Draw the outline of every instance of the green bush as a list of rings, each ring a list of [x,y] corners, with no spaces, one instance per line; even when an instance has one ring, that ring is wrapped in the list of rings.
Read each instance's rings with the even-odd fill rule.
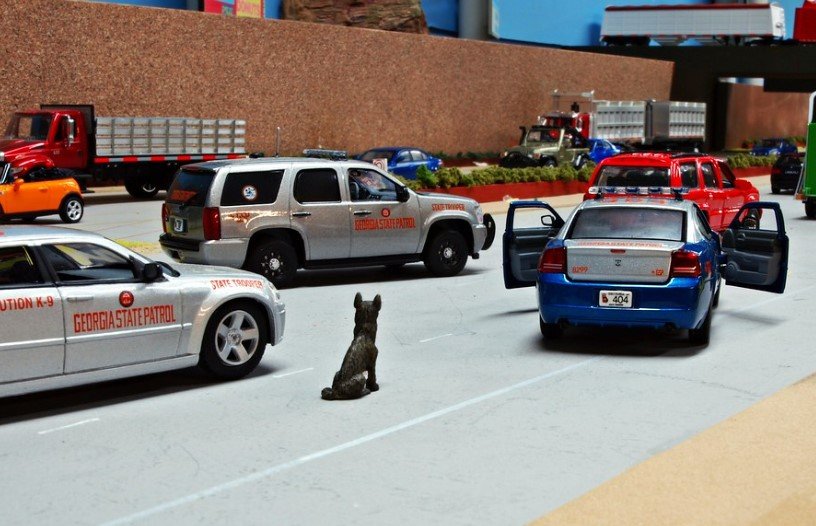
[[[731,155],[727,157],[728,162],[731,168],[765,167],[772,166],[776,160],[778,156],[756,156],[740,153],[741,154]]]
[[[416,180],[420,183],[421,187],[429,188],[433,188],[439,186],[439,182],[438,175],[433,172],[425,165],[421,165],[417,170],[416,175]]]

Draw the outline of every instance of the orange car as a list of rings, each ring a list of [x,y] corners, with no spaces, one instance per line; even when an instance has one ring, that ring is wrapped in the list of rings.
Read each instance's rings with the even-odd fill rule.
[[[81,196],[80,186],[74,178],[61,175],[58,171],[36,170],[22,176],[15,176],[8,163],[0,163],[0,221],[13,218],[32,219],[36,217],[58,213],[64,223],[78,223],[84,214],[84,202]]]

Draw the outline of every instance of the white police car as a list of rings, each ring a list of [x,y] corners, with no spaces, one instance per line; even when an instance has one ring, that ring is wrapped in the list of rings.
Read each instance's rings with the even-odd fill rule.
[[[267,279],[248,272],[227,268],[178,265],[177,269],[164,263],[154,262],[96,234],[59,227],[0,226],[0,397],[188,367],[197,364],[219,379],[237,379],[250,373],[261,360],[267,344],[275,345],[282,340],[286,311],[276,289]]]

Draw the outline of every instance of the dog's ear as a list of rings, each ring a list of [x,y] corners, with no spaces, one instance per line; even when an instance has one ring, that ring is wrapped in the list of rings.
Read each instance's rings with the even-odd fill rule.
[[[381,304],[382,304],[380,295],[378,293],[373,300],[373,304],[378,312],[381,308]]]
[[[354,306],[355,308],[359,308],[361,306],[362,302],[362,296],[360,292],[358,292],[355,297],[354,302]]]

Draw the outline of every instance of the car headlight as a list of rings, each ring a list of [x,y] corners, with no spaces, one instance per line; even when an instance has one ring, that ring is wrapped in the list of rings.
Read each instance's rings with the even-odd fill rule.
[[[478,203],[475,208],[475,212],[477,219],[477,223],[479,224],[483,224],[484,220],[484,214],[482,209],[480,205]]]
[[[534,159],[538,159],[541,157],[541,153],[537,152],[534,152],[529,156]]]
[[[503,151],[501,155],[501,157],[507,157],[507,156],[509,152],[507,151]]]

